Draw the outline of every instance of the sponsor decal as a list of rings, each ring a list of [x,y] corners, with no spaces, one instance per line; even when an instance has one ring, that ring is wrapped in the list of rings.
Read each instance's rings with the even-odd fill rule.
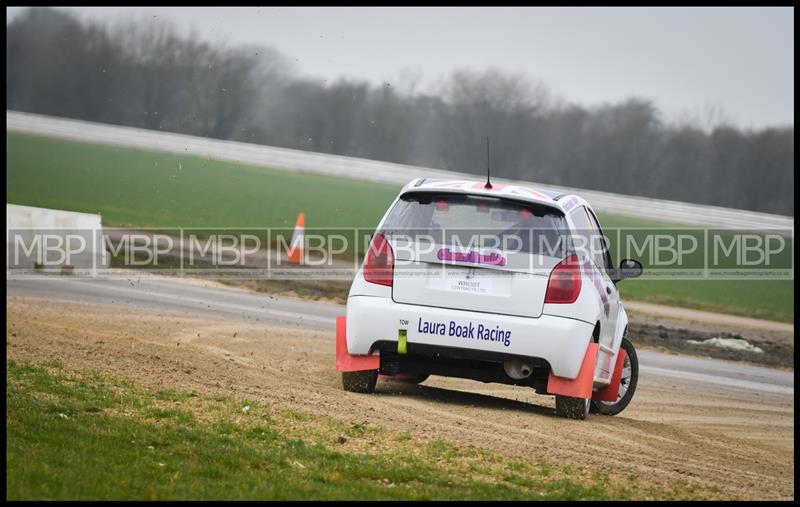
[[[470,184],[470,182],[461,180],[451,181],[446,180],[444,181],[439,180],[431,186],[435,187],[448,188],[460,188]]]
[[[449,288],[450,290],[477,294],[486,294],[491,291],[492,283],[491,279],[484,280],[483,282],[475,279],[475,268],[469,268],[467,272],[462,280],[458,280],[454,283],[450,284]]]
[[[499,191],[506,187],[506,185],[497,183],[492,183],[492,187],[487,189],[484,182],[477,182],[472,185],[471,189],[479,190]]]
[[[610,301],[604,289],[601,281],[596,274],[589,260],[585,260],[582,266],[584,272],[590,280],[595,288],[602,302],[606,317],[608,317],[610,312]]]
[[[542,193],[532,189],[525,187],[521,187],[517,186],[515,187],[510,187],[506,193],[513,195],[518,195],[531,197],[531,196],[541,200],[549,201],[553,201],[552,198]]]
[[[577,198],[573,197],[569,197],[566,201],[562,202],[562,206],[565,211],[569,211],[576,206],[578,202]]]
[[[502,343],[505,347],[509,347],[511,342],[511,331],[503,329],[498,325],[493,328],[484,325],[480,323],[476,324],[472,322],[465,324],[459,324],[454,321],[444,322],[430,321],[419,318],[417,331],[422,334],[426,334],[478,340]]]
[[[467,280],[459,280],[455,283],[450,285],[450,290],[472,293],[481,294],[485,294],[488,292],[486,288],[481,287],[481,282],[473,280],[465,279]]]
[[[448,248],[442,248],[437,253],[437,259],[447,261],[453,261],[500,266],[506,266],[506,260],[504,256],[498,253],[480,254],[474,251],[468,252],[456,252],[452,251]]]

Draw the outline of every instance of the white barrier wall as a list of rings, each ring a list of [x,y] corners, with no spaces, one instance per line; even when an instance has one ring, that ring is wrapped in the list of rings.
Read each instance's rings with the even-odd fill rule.
[[[199,137],[156,131],[7,111],[7,130],[95,143],[170,152],[282,169],[315,173],[402,185],[415,178],[422,177],[454,179],[476,179],[476,175],[348,157]],[[497,182],[525,184],[542,189],[579,194],[590,202],[598,212],[658,220],[689,225],[763,230],[768,229],[793,229],[793,217],[711,206],[615,194],[611,193],[496,178]]]
[[[40,268],[46,270],[57,270],[69,266],[76,269],[95,269],[108,267],[108,259],[103,241],[101,217],[100,215],[7,204],[7,277],[10,270]]]

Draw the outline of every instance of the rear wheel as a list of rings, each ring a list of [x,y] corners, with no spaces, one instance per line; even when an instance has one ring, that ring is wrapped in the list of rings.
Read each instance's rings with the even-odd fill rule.
[[[616,402],[592,400],[591,407],[591,412],[607,415],[615,415],[623,411],[630,402],[635,392],[638,381],[638,358],[633,344],[624,336],[620,347],[626,351],[626,358],[622,368],[622,374]]]
[[[561,417],[582,420],[586,418],[589,412],[590,399],[586,398],[579,398],[556,395],[556,414]]]
[[[376,385],[378,374],[378,370],[365,370],[359,371],[342,372],[342,383],[345,391],[370,394],[374,392]]]

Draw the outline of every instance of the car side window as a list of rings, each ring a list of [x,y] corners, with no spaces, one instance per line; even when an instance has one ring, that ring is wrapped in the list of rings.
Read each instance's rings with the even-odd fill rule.
[[[572,211],[571,216],[578,236],[583,244],[581,245],[592,258],[597,267],[608,270],[610,267],[610,257],[608,253],[608,249],[599,226],[585,206],[581,206]]]
[[[583,208],[586,210],[587,216],[592,225],[596,235],[601,243],[601,250],[595,250],[595,256],[598,266],[604,266],[607,271],[612,269],[612,263],[608,245],[598,221],[593,212],[587,208]]]
[[[582,259],[586,258],[587,246],[590,244],[592,227],[585,212],[585,208],[582,205],[571,212],[570,216],[573,222],[575,228],[575,232],[578,237],[575,241],[579,241],[580,245],[576,245],[579,255]]]

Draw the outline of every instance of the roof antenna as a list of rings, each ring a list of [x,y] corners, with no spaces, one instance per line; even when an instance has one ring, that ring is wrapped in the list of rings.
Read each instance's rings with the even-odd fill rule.
[[[487,152],[487,179],[486,183],[484,187],[486,189],[492,189],[493,187],[490,181],[490,143],[488,135],[486,138]]]

